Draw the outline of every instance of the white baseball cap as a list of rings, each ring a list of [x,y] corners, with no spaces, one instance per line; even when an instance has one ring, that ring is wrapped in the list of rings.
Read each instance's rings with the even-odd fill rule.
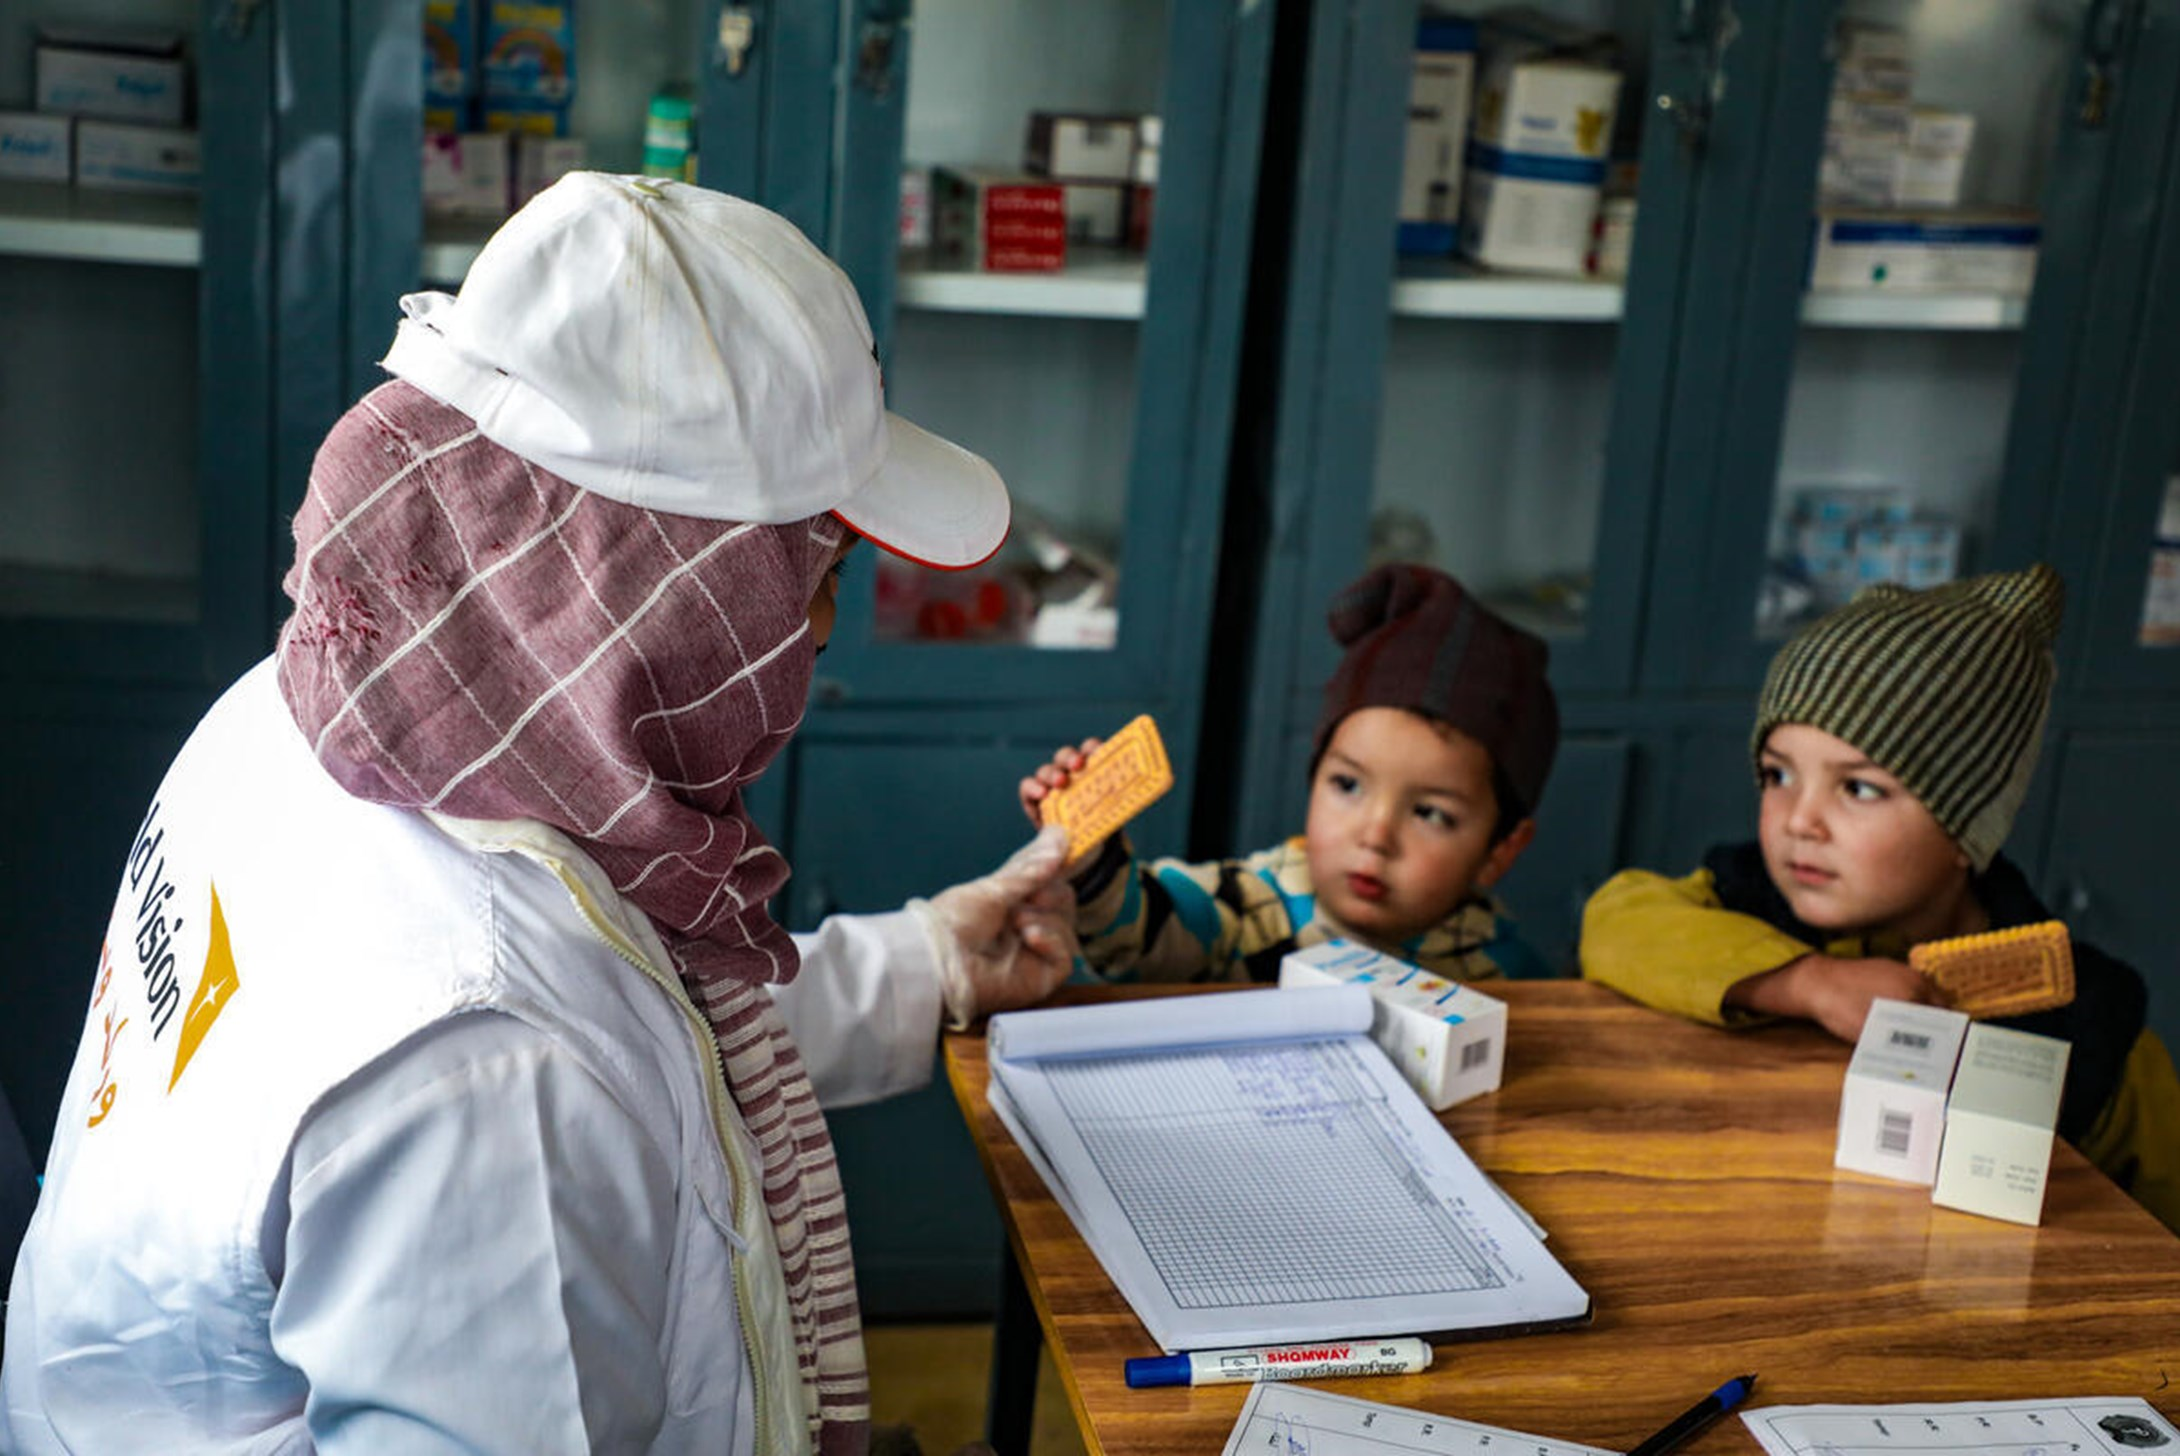
[[[991,557],[1006,536],[1010,509],[1003,481],[985,460],[886,411],[872,333],[849,277],[784,218],[744,200],[670,180],[575,171],[548,187],[497,230],[476,257],[457,296],[423,292],[402,298],[404,317],[382,367],[475,420],[484,437],[585,489],[641,508],[711,519],[780,524],[830,511],[885,550],[929,566],[958,570]]]

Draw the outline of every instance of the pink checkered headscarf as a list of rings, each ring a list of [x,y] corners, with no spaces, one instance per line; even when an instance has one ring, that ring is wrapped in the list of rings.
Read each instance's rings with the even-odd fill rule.
[[[647,511],[581,489],[485,439],[468,416],[397,380],[372,391],[338,422],[321,447],[295,528],[297,557],[283,584],[296,605],[277,646],[279,685],[316,758],[347,791],[366,800],[473,819],[533,819],[568,833],[657,927],[718,1041],[732,1094],[761,1150],[765,1199],[786,1273],[815,1445],[827,1456],[856,1452],[867,1443],[868,1390],[843,1203],[832,1145],[800,1057],[763,983],[791,981],[800,966],[792,942],[764,910],[789,868],[746,815],[742,793],[802,722],[815,655],[806,610],[846,531],[831,515],[778,525],[728,523]]]

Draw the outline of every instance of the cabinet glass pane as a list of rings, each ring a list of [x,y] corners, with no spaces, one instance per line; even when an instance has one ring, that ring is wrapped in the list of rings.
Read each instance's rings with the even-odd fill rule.
[[[1037,0],[927,0],[915,10],[905,123],[903,240],[888,383],[889,403],[903,415],[986,456],[1007,482],[1015,507],[1015,529],[995,560],[970,572],[942,575],[880,560],[873,634],[880,640],[1004,642],[1063,649],[1107,650],[1115,646],[1138,380],[1138,348],[1148,284],[1145,248],[1151,189],[1130,179],[1155,177],[1155,116],[1165,76],[1166,7],[1155,0],[1108,0],[1060,6]],[[1051,134],[1052,171],[1112,179],[1064,186],[1027,175],[1030,119],[1037,111],[1094,121],[1057,124]]]
[[[1993,522],[2039,235],[2037,215],[2080,12],[2031,0],[1851,0],[1845,4],[1816,205],[1816,235],[1773,499],[1765,578],[1755,609],[1758,635],[1776,638],[1878,580],[1925,586],[1979,569]]]
[[[33,116],[38,26],[117,26],[170,33],[188,66],[198,15],[189,0],[120,0],[42,7],[0,1],[0,113],[12,113],[0,159],[0,338],[0,618],[81,619],[188,625],[200,620],[201,538],[197,468],[198,224],[193,190],[153,193],[71,181],[70,120]],[[56,180],[25,175],[56,168]]]
[[[1431,93],[1436,55],[1459,55],[1469,37],[1422,25],[1406,147],[1399,265],[1394,288],[1369,531],[1369,561],[1427,561],[1453,574],[1511,618],[1549,637],[1580,637],[1589,611],[1628,252],[1636,219],[1643,71],[1650,11],[1646,5],[1562,1],[1538,8],[1554,23],[1566,58],[1551,65],[1508,65],[1509,40],[1486,30],[1468,68],[1472,100],[1462,106],[1458,78],[1443,96]]]
[[[460,40],[448,34],[443,16],[452,6],[425,0],[425,212],[424,281],[437,288],[458,284],[478,247],[510,210],[566,170],[578,167],[623,174],[645,171],[645,127],[655,100],[667,117],[693,117],[698,0],[621,0],[613,5],[562,5],[542,8],[572,19],[566,31],[526,24],[498,40],[480,27],[462,66]],[[484,61],[495,56],[508,63],[509,75],[532,77],[538,93],[565,97],[556,105],[484,97]],[[685,126],[693,153],[693,121]],[[572,54],[562,46],[572,34]]]
[[[2137,643],[2142,647],[2180,648],[2180,468],[2165,478],[2150,548],[2150,564]]]

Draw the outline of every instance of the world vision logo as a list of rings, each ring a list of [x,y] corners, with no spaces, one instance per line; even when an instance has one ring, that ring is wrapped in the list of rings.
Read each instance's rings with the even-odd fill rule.
[[[208,946],[204,966],[181,1025],[169,1090],[173,1090],[204,1038],[239,987],[229,934],[215,885],[208,885],[210,897]]]
[[[180,988],[176,952],[185,923],[180,915],[171,915],[178,889],[169,873],[163,851],[165,830],[159,821],[162,804],[153,802],[130,853],[127,887],[136,898],[133,950],[146,997],[152,1040],[163,1039],[180,1004]],[[209,903],[205,959],[193,994],[180,1022],[169,1088],[170,1093],[239,986],[228,929],[216,889],[208,883]]]

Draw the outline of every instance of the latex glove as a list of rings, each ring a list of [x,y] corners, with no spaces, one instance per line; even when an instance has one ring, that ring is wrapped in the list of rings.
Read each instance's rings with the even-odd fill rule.
[[[1075,896],[1063,873],[1068,840],[1066,828],[1049,825],[991,874],[943,890],[929,900],[911,899],[908,907],[920,915],[936,954],[949,1026],[963,1029],[979,1016],[1030,1005],[1047,997],[1070,973],[1079,947],[1074,930]]]

